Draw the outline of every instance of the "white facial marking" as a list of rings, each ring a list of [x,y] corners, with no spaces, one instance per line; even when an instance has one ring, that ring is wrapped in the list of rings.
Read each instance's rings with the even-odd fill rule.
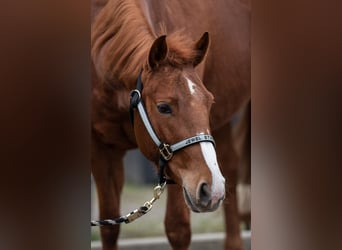
[[[189,90],[191,91],[189,92],[193,95],[195,92],[195,88],[196,84],[186,77],[185,77],[187,81]]]
[[[213,144],[210,142],[200,142],[202,153],[207,164],[211,172],[212,176],[212,188],[211,186],[212,193],[212,197],[214,204],[219,199],[223,197],[225,193],[225,180],[220,171],[217,161],[216,153]]]

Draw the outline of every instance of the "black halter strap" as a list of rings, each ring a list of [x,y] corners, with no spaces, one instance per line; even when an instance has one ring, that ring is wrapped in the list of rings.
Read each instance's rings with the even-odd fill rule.
[[[200,134],[190,137],[171,145],[160,140],[153,129],[143,104],[142,95],[143,86],[140,73],[137,80],[137,84],[136,89],[132,90],[130,96],[131,96],[129,114],[130,112],[130,121],[134,127],[134,109],[137,108],[139,112],[141,118],[150,136],[158,148],[160,153],[159,168],[159,183],[162,184],[166,182],[170,184],[174,182],[165,178],[164,172],[168,161],[170,161],[173,156],[174,152],[184,148],[191,145],[202,142],[211,142],[215,147],[215,142],[212,136],[208,134]]]
[[[138,77],[137,82],[136,89],[132,91],[131,91],[130,95],[131,97],[130,102],[130,106],[129,111],[130,121],[133,127],[134,125],[134,108],[137,108],[137,106],[141,99],[141,95],[143,88],[141,77],[141,72]]]

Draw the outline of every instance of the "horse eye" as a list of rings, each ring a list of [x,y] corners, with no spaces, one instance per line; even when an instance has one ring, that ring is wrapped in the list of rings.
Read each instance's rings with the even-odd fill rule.
[[[162,114],[170,114],[172,113],[172,109],[171,108],[168,104],[163,103],[158,105],[157,104],[158,111]]]

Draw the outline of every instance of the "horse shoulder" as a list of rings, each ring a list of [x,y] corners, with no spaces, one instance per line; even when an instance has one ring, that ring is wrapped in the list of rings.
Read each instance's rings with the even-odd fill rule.
[[[123,149],[128,149],[136,147],[135,139],[134,135],[133,130],[130,123],[128,114],[129,102],[129,92],[125,90],[105,91],[97,88],[93,89],[92,112],[91,116],[92,122],[92,130],[99,136],[103,143],[117,146]]]

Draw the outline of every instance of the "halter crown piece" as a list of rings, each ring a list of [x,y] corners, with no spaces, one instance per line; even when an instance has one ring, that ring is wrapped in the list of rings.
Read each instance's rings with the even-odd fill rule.
[[[159,184],[161,185],[167,183],[175,183],[170,180],[166,180],[164,173],[165,166],[168,161],[170,161],[174,153],[179,150],[196,143],[205,142],[205,141],[210,142],[215,146],[215,142],[212,136],[208,134],[200,134],[190,137],[178,142],[171,145],[167,143],[160,140],[153,129],[146,112],[142,98],[142,93],[143,87],[140,73],[137,80],[137,84],[136,89],[132,90],[130,96],[131,96],[130,103],[130,120],[133,127],[134,123],[134,109],[137,108],[139,112],[141,118],[147,131],[159,150],[160,155],[159,166],[160,167],[159,174]]]

